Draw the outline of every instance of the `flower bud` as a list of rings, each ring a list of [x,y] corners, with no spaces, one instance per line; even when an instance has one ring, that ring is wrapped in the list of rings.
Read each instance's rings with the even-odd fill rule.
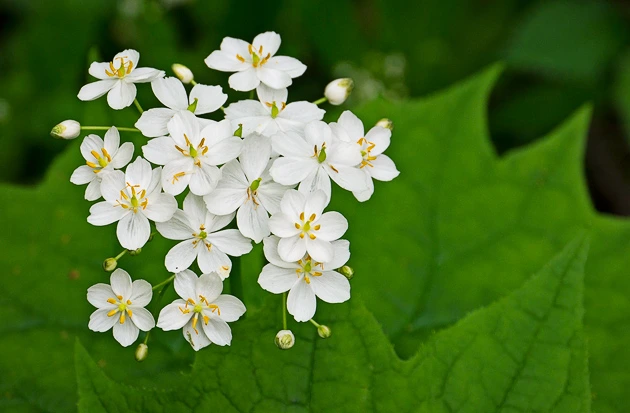
[[[65,139],[69,140],[78,137],[80,133],[80,123],[74,120],[66,120],[56,125],[50,133],[53,137],[61,139]]]
[[[354,275],[354,271],[352,267],[346,265],[337,270],[343,275],[349,280],[351,280],[352,279]]]
[[[278,348],[284,350],[289,349],[293,346],[295,342],[295,338],[293,334],[290,330],[282,330],[277,333],[275,339],[275,343]]]
[[[103,263],[103,268],[105,271],[110,272],[117,268],[117,260],[114,258],[107,258]]]
[[[143,361],[147,358],[148,354],[148,347],[146,344],[142,343],[138,345],[138,346],[135,353],[135,357],[138,362],[142,362]]]
[[[378,126],[391,130],[393,130],[393,123],[390,119],[386,118],[383,118],[376,123],[376,126]]]
[[[324,325],[319,325],[317,328],[318,335],[322,338],[325,339],[330,337],[332,333],[330,328]]]
[[[181,80],[184,84],[188,84],[190,83],[194,80],[194,76],[191,70],[187,67],[181,64],[172,64],[172,69],[175,74],[179,80]]]
[[[340,78],[342,79],[337,79],[329,83],[325,88],[324,95],[327,99],[332,105],[340,105],[345,102],[351,93],[354,87],[354,83],[352,79],[348,78]]]
[[[133,256],[137,256],[138,255],[142,252],[142,248],[139,248],[135,250],[129,250],[129,255]]]
[[[242,138],[243,126],[242,124],[239,124],[239,126],[236,131],[235,129],[234,136]]]

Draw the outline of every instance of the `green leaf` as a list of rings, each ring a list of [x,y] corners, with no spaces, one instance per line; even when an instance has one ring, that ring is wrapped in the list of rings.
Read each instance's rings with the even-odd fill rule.
[[[373,318],[363,305],[353,302],[325,312],[336,321],[333,339],[320,340],[310,325],[297,330],[297,343],[289,352],[276,349],[271,340],[277,329],[277,321],[268,315],[277,312],[278,302],[252,314],[244,321],[233,324],[235,340],[230,348],[213,347],[199,354],[190,375],[176,378],[168,391],[152,390],[122,385],[102,372],[77,340],[75,361],[79,386],[79,412],[121,412],[136,411],[169,412],[211,408],[217,411],[393,411],[412,408],[418,412],[459,411],[482,412],[505,411],[570,412],[590,412],[590,398],[586,357],[581,320],[583,315],[582,297],[584,268],[589,243],[580,238],[568,246],[562,253],[521,288],[506,298],[487,308],[474,312],[456,325],[432,337],[413,359],[404,362],[398,359]]]

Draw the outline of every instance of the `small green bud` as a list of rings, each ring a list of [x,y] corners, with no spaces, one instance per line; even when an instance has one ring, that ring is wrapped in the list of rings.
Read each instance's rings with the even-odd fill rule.
[[[193,113],[194,113],[197,107],[198,102],[198,98],[194,98],[193,104],[192,102],[188,107],[187,110]]]
[[[282,330],[277,333],[275,339],[275,343],[278,348],[284,350],[289,349],[293,346],[295,342],[295,338],[293,334],[290,330]]]
[[[326,159],[326,148],[324,147],[322,147],[318,156],[318,161],[319,163],[323,163]]]
[[[129,255],[133,256],[137,256],[138,255],[142,252],[142,248],[139,248],[135,250],[129,250]]]
[[[185,84],[189,84],[190,83],[194,80],[194,76],[191,70],[187,67],[181,64],[172,64],[172,69],[175,74],[180,81]]]
[[[383,118],[376,123],[376,126],[378,126],[391,130],[393,130],[393,123],[390,119],[386,118]]]
[[[354,275],[354,271],[352,267],[346,265],[337,270],[343,275],[349,280],[351,280],[352,279]]]
[[[50,133],[53,137],[61,139],[65,139],[69,140],[78,137],[80,133],[80,123],[74,120],[66,120],[56,125]]]
[[[117,268],[117,260],[114,258],[107,258],[103,263],[103,268],[106,272],[110,272]]]
[[[243,125],[241,124],[240,123],[238,129],[234,132],[234,136],[241,137],[242,139]]]
[[[138,362],[142,362],[143,361],[147,358],[148,354],[148,347],[146,344],[142,343],[138,345],[138,346],[135,353],[135,358]]]
[[[262,178],[257,178],[259,179],[254,180],[250,186],[250,188],[252,191],[256,191],[259,188]]]
[[[317,328],[318,335],[322,338],[325,339],[330,337],[332,333],[330,328],[324,325],[319,325]]]

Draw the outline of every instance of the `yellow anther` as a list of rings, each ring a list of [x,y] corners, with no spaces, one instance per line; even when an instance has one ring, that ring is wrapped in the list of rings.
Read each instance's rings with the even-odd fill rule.
[[[323,274],[320,272],[313,272],[312,275],[315,276],[320,276]]]
[[[303,221],[304,221],[304,212],[300,213],[300,220]]]
[[[107,157],[108,162],[111,162],[112,159],[110,155],[106,149],[104,148],[100,149],[105,157],[106,159]]]
[[[121,190],[120,192],[121,198],[124,198],[125,200],[129,200],[129,199],[128,195],[123,191],[125,190]]]
[[[229,269],[229,267],[227,266],[223,266],[221,267],[224,271],[228,271]]]
[[[322,225],[317,224],[319,225],[315,225],[314,228],[314,230],[320,230],[321,226]]]
[[[188,156],[188,152],[176,145],[175,144],[175,148],[179,151],[186,156]]]
[[[206,145],[202,151],[202,155],[205,155],[208,151],[209,149]]]
[[[208,300],[204,297],[205,296],[199,295],[201,302],[203,302],[207,304],[205,305],[209,305],[209,304]]]
[[[116,304],[116,303],[115,299],[111,298],[109,298],[108,297],[107,302],[111,304]]]
[[[147,191],[143,189],[140,194],[140,198],[145,198],[146,192]]]
[[[185,139],[186,143],[188,147],[192,146],[192,145],[189,140],[189,139],[185,133],[183,134],[185,135],[183,135]]]
[[[208,307],[212,309],[212,312],[216,312],[215,311],[219,314],[218,315],[222,314],[220,313],[220,309],[217,305],[213,304],[209,304]]]
[[[132,311],[133,310],[127,309],[126,310],[129,315],[129,317],[132,317],[133,314]]]
[[[309,234],[309,238],[312,240],[315,240],[316,238],[317,237],[313,234]]]
[[[305,282],[308,284],[310,284],[310,279],[306,274],[304,277]]]
[[[198,335],[198,332],[196,328],[196,326],[198,319],[198,313],[196,313],[193,318],[192,323],[192,327]]]
[[[198,146],[198,148],[204,147],[205,140],[205,136],[200,142]]]
[[[195,301],[191,298],[187,299],[187,304],[190,303],[192,305],[196,305]]]
[[[237,54],[236,53],[236,58],[240,61],[244,63],[245,61],[245,60],[241,55]]]
[[[126,303],[127,305],[131,305],[133,303],[129,300],[127,300]]]
[[[329,165],[332,170],[337,173],[339,173],[339,172],[333,165]]]
[[[302,240],[304,237],[304,233],[302,233],[304,232],[300,233],[300,235],[299,235]]]
[[[125,318],[125,313],[123,312],[121,312],[120,318],[119,320],[120,324],[124,324],[126,317]]]
[[[101,156],[94,150],[92,150],[91,153],[96,160],[100,159]]]
[[[120,295],[117,295],[118,300],[122,300],[124,298]]]
[[[117,313],[119,311],[116,309],[111,310],[110,312],[108,312],[107,316],[110,317],[111,317]]]
[[[182,313],[183,314],[188,314],[190,311],[190,309],[186,308],[178,307],[179,309]]]
[[[301,225],[297,223],[295,223],[295,225],[296,229],[300,229],[301,227]]]
[[[187,173],[183,172],[180,172],[173,175],[173,177],[172,184],[176,184],[174,183],[179,180],[179,178],[183,177]]]
[[[316,216],[317,215],[313,213],[309,218],[309,222],[310,220],[311,222],[315,220]]]
[[[96,164],[88,161],[86,161],[86,163],[89,167],[94,168],[98,168],[100,167]]]
[[[209,322],[209,317],[205,315],[204,314],[203,319],[206,326]]]

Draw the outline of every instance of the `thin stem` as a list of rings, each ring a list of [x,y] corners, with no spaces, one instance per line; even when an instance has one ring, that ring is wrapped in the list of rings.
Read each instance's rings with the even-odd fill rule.
[[[152,287],[152,290],[156,290],[160,287],[171,282],[175,277],[175,275],[172,275],[172,276],[160,283]]]
[[[168,282],[160,291],[156,300],[154,306],[156,310],[159,310],[159,305],[164,294],[170,285],[170,280],[171,282],[174,277],[174,275],[167,280]],[[149,330],[146,335],[144,341],[145,346],[148,342],[151,330]],[[165,283],[162,283],[157,286],[163,284]]]
[[[137,109],[139,110],[139,111],[141,115],[144,111],[138,101],[137,99],[138,98],[134,99],[134,103]]]
[[[197,83],[194,79],[189,82],[194,86],[198,84]]]
[[[250,101],[252,99],[254,99],[254,90],[251,90],[250,93],[249,97]]]
[[[224,113],[225,111],[225,107],[221,106],[220,108]]]
[[[126,250],[124,250],[115,257],[114,256],[114,260],[118,261],[118,260],[128,252],[128,250],[124,249]]]
[[[323,97],[311,103],[318,105],[322,103],[324,103],[328,100],[327,99],[326,97]]]
[[[229,278],[231,290],[231,294],[238,298],[242,300],[243,298],[243,288],[241,276],[241,266],[240,257],[232,257],[232,263],[233,263]]]
[[[110,126],[81,126],[80,129],[83,130],[108,130],[112,127]],[[136,132],[140,133],[141,132],[139,129],[128,127],[116,127],[118,131],[132,132]]]
[[[287,295],[285,291],[282,295],[282,303],[283,311],[282,309],[283,325],[283,330],[287,330],[287,319],[286,312],[287,314],[286,301]]]
[[[308,320],[317,328],[321,327],[320,326],[320,324],[319,324],[312,319]]]

